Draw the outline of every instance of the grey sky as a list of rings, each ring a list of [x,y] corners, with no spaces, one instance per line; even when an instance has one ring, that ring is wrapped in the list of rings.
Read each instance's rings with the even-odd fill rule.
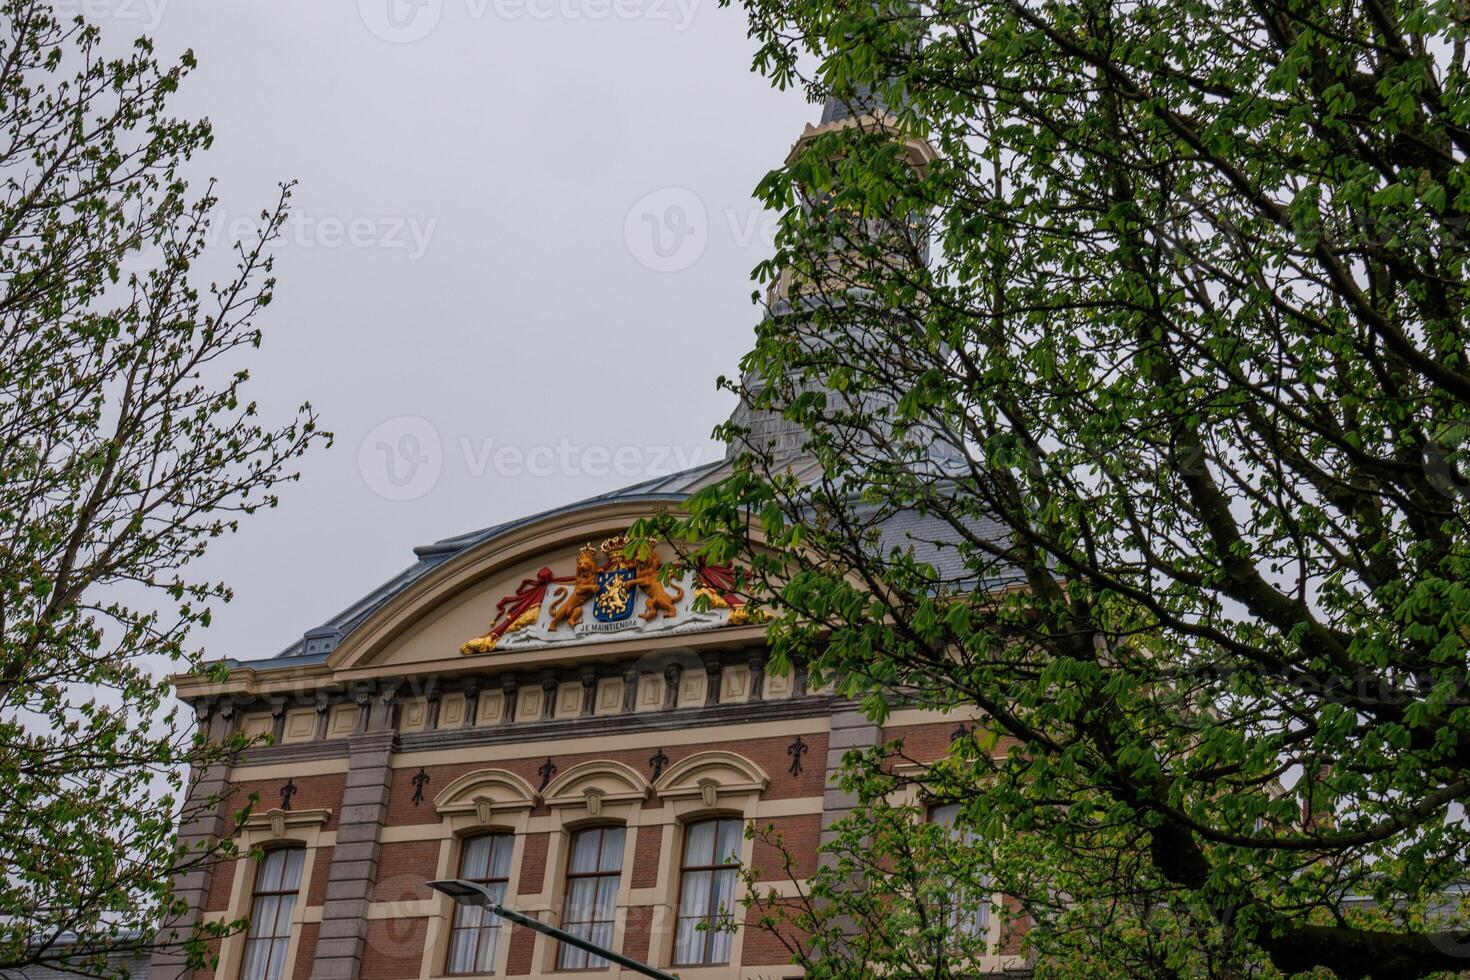
[[[217,140],[201,171],[218,177],[223,217],[244,222],[274,198],[274,181],[299,177],[294,221],[279,252],[277,301],[265,312],[266,343],[253,362],[256,397],[284,412],[308,397],[337,436],[336,447],[309,460],[278,511],[253,518],[200,568],[233,584],[238,596],[203,637],[211,655],[268,656],[412,561],[411,546],[594,494],[718,455],[708,431],[730,411],[729,397],[713,390],[716,375],[734,370],[756,322],[748,272],[769,250],[769,226],[748,195],[819,110],[751,75],[743,13],[708,0],[419,0],[66,0],[113,33],[149,27],[166,58],[192,46],[202,65],[177,102],[180,112],[212,118]],[[431,459],[409,480],[403,452]],[[385,475],[391,459],[401,486]]]

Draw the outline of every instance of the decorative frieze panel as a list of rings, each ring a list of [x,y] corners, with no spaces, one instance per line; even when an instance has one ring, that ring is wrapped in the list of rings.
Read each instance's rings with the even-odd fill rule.
[[[495,690],[480,693],[476,716],[476,724],[485,725],[502,724],[505,720],[505,711],[506,697],[503,691]]]
[[[600,679],[597,685],[597,699],[594,714],[598,716],[614,715],[621,713],[624,699],[624,681],[618,677]]]
[[[359,708],[354,702],[343,703],[332,707],[328,718],[327,733],[327,738],[345,738],[351,735],[356,730],[359,713]]]
[[[699,707],[707,703],[708,674],[702,669],[691,669],[683,672],[676,704],[680,708]]]
[[[540,720],[544,715],[545,693],[539,686],[527,686],[519,690],[517,701],[516,720],[519,722]]]
[[[463,693],[444,694],[440,699],[439,712],[436,728],[441,729],[448,729],[462,727],[466,720],[467,700]]]
[[[227,718],[226,727],[264,740],[255,747],[264,751],[277,744],[298,750],[311,743],[350,739],[374,724],[408,735],[527,726],[635,714],[646,724],[656,715],[674,712],[697,712],[719,707],[804,699],[809,696],[801,669],[767,674],[765,651],[748,647],[735,650],[646,654],[620,663],[593,662],[470,676],[428,676],[316,689],[292,695],[274,694],[264,704],[261,699],[196,703],[204,718]],[[382,717],[372,723],[369,711]]]
[[[282,741],[287,744],[313,741],[317,733],[317,722],[318,714],[315,708],[305,708],[288,711],[286,715]]]
[[[582,682],[578,680],[561,683],[558,687],[556,695],[556,703],[553,716],[558,719],[577,717],[582,713],[582,701],[584,690]]]
[[[743,703],[749,700],[751,695],[751,674],[749,666],[745,664],[729,664],[721,670],[721,682],[720,703]]]
[[[653,673],[641,673],[638,678],[637,697],[634,711],[644,712],[661,710],[664,706],[665,694],[665,680],[661,674]]]
[[[426,698],[418,697],[405,700],[400,713],[399,730],[405,732],[415,732],[424,730],[427,726],[428,712],[428,702]]]
[[[764,676],[763,692],[762,696],[764,700],[782,700],[790,698],[793,694],[794,688],[794,679],[790,671],[783,673],[774,673],[768,670]]]
[[[252,741],[270,736],[273,728],[273,718],[269,712],[255,712],[245,715],[241,722],[240,730],[243,735]]]

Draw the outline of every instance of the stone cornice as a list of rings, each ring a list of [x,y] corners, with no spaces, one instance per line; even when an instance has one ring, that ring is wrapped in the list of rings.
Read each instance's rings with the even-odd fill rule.
[[[832,709],[833,699],[820,694],[790,700],[711,705],[662,711],[468,727],[412,733],[385,732],[360,734],[344,739],[251,749],[238,760],[239,765],[267,765],[347,756],[355,751],[389,750],[398,753],[417,752],[488,745],[510,745],[555,739],[586,738],[643,731],[656,732],[720,725],[743,724],[826,716]]]

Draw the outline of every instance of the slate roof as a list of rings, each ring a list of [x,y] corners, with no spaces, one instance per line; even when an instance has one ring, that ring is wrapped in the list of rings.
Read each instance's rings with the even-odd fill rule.
[[[560,514],[621,501],[677,502],[686,498],[696,490],[725,476],[731,471],[729,461],[721,460],[616,490],[567,505],[420,546],[413,549],[418,561],[358,601],[311,630],[274,657],[249,661],[226,661],[231,666],[248,666],[273,669],[308,665],[324,661],[343,639],[401,591],[437,567],[466,550],[523,526]]]
[[[353,631],[400,592],[437,567],[469,549],[514,530],[558,515],[620,501],[677,502],[731,474],[731,460],[725,459],[653,479],[542,512],[415,547],[416,562],[350,606],[314,628],[274,657],[243,661],[227,660],[230,667],[248,666],[258,669],[277,669],[321,663]],[[882,521],[881,544],[884,549],[912,547],[915,557],[934,566],[942,581],[953,587],[962,583],[997,588],[1014,577],[1003,575],[975,583],[957,547],[937,543],[953,536],[952,531],[937,517],[902,511]],[[995,521],[976,521],[972,529],[981,536],[998,541],[1005,532]],[[797,462],[793,465],[795,475],[804,479],[816,476],[815,461]]]

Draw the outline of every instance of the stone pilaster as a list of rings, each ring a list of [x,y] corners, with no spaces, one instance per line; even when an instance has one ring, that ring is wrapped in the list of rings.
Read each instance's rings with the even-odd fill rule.
[[[195,861],[225,833],[231,767],[225,760],[192,772],[178,836],[185,851],[182,859],[186,864]],[[150,956],[148,976],[164,980],[175,980],[188,972],[186,956],[180,944],[189,940],[198,924],[201,909],[205,907],[212,882],[214,866],[212,862],[204,862],[181,871],[174,880],[174,896],[186,906],[181,915],[162,924],[157,940],[160,945]],[[221,706],[196,706],[196,717],[200,730],[210,742],[218,745],[233,734],[236,718],[235,706],[227,702]]]
[[[351,736],[348,770],[311,976],[316,980],[351,980],[359,975],[365,947],[368,908],[377,874],[381,831],[387,816],[391,778],[391,759],[395,750],[397,736],[393,726],[394,704],[391,694],[373,699],[365,731]]]
[[[843,758],[848,751],[857,748],[870,748],[880,744],[881,730],[856,705],[834,702],[828,743],[820,843],[825,846],[836,836],[831,827],[857,807],[857,795],[843,790],[834,783],[841,769]],[[824,853],[820,859],[824,867],[832,863],[832,856]]]

